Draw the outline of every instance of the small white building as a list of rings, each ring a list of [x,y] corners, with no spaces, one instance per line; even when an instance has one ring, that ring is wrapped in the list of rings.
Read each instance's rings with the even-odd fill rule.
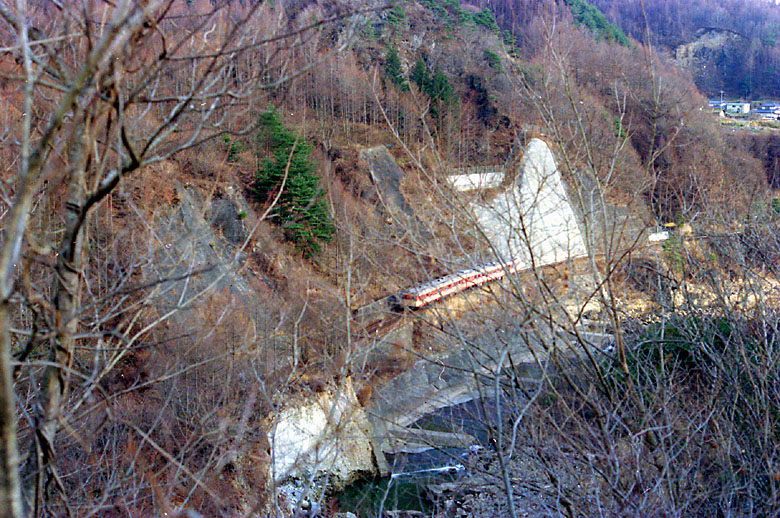
[[[725,105],[725,112],[732,115],[744,115],[750,113],[750,102],[726,102]]]
[[[780,119],[780,110],[776,110],[764,108],[757,108],[752,111],[753,116],[761,120],[776,120]]]

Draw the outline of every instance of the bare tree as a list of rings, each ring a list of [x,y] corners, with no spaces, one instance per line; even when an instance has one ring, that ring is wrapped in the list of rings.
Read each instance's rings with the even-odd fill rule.
[[[0,196],[4,232],[0,252],[0,379],[1,384],[0,413],[2,472],[0,483],[0,516],[14,518],[42,513],[53,486],[67,506],[64,484],[57,467],[56,437],[63,426],[72,431],[75,419],[83,419],[80,408],[106,382],[108,374],[154,328],[207,293],[214,283],[179,298],[168,311],[151,320],[144,312],[150,293],[166,289],[165,281],[197,274],[197,266],[161,271],[157,279],[138,275],[144,259],[134,264],[123,256],[130,249],[114,248],[115,266],[129,269],[100,274],[101,256],[94,256],[96,238],[114,239],[95,215],[129,178],[149,172],[161,173],[166,161],[223,133],[238,135],[251,131],[254,117],[270,92],[317,64],[298,51],[316,38],[316,30],[352,14],[338,3],[328,11],[292,19],[281,15],[283,7],[260,2],[193,2],[154,0],[146,2],[3,2],[0,6],[0,59],[6,114],[2,129],[3,181]],[[31,392],[25,394],[23,407],[34,438],[24,462],[31,479],[20,483],[15,379],[22,367],[33,369]],[[100,367],[83,368],[84,350],[101,357]],[[347,46],[351,29],[347,24],[333,53]],[[155,445],[150,437],[139,430],[140,440]]]

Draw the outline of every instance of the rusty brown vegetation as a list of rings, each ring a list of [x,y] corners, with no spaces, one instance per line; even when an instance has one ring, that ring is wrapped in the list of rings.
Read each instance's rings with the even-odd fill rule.
[[[159,0],[146,2],[31,2],[0,6],[0,127],[2,248],[0,252],[0,317],[2,356],[0,516],[157,516],[195,511],[207,516],[263,516],[283,513],[270,476],[269,420],[284,403],[330,390],[342,377],[355,379],[359,404],[369,406],[375,385],[399,373],[429,353],[508,336],[573,336],[576,347],[589,348],[578,326],[594,314],[616,338],[615,349],[581,364],[561,355],[539,365],[548,375],[534,385],[512,368],[498,369],[490,382],[510,406],[510,421],[485,422],[493,440],[486,462],[502,497],[481,513],[517,514],[511,482],[521,475],[510,458],[521,455],[548,478],[526,483],[555,512],[566,515],[706,515],[718,508],[765,517],[778,504],[776,314],[762,300],[776,272],[776,208],[771,204],[765,171],[777,169],[772,138],[727,138],[705,112],[693,82],[648,47],[619,47],[579,31],[547,1],[514,13],[525,30],[513,49],[498,34],[479,26],[453,26],[420,2],[402,3],[406,20],[393,25],[381,5],[344,2]],[[445,310],[415,314],[411,343],[366,361],[378,338],[352,319],[352,310],[410,285],[456,271],[487,247],[461,197],[444,185],[454,167],[504,164],[516,172],[524,142],[543,136],[554,149],[563,178],[576,187],[582,177],[598,183],[603,199],[657,221],[694,221],[706,236],[631,255],[613,239],[596,258],[536,268],[452,302]],[[264,218],[264,208],[248,204],[258,162],[253,124],[270,102],[311,143],[336,234],[317,256],[305,258]],[[413,215],[384,211],[358,152],[385,144],[405,175],[399,187]],[[418,59],[453,90],[448,102],[432,96],[410,78]],[[388,47],[397,48],[409,89],[397,88],[384,75]],[[575,283],[591,274],[599,278],[573,308],[563,308]],[[501,72],[484,64],[486,48],[500,58]],[[635,298],[651,299],[635,313],[623,307]],[[706,297],[685,284],[705,285]],[[498,19],[509,19],[510,1]]]

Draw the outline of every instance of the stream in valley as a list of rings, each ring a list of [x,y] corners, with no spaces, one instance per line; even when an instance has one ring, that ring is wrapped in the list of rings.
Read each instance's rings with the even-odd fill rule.
[[[475,439],[475,444],[467,448],[433,448],[417,453],[400,453],[386,456],[392,472],[390,476],[361,480],[351,485],[336,496],[341,510],[354,512],[359,518],[378,517],[385,510],[413,510],[431,513],[435,505],[431,486],[447,483],[456,483],[469,477],[469,467],[473,464],[481,449],[490,447],[490,435],[487,424],[497,422],[495,400],[483,400],[475,399],[465,403],[440,409],[418,421],[414,426],[426,430],[466,433]],[[508,406],[505,401],[502,410],[503,415],[507,413]]]

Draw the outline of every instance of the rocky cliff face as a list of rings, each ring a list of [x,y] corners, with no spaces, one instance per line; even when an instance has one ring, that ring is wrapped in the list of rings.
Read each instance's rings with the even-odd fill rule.
[[[719,94],[722,85],[731,83],[733,81],[724,81],[724,76],[733,76],[741,71],[745,64],[742,56],[747,56],[745,47],[749,42],[741,35],[731,30],[712,28],[703,28],[698,31],[693,41],[679,46],[675,50],[675,60],[678,65],[690,71],[696,79],[697,85],[705,94],[712,95]],[[734,95],[735,91],[726,93]]]
[[[279,482],[291,478],[308,478],[327,473],[333,486],[340,487],[350,482],[362,474],[374,472],[374,466],[369,435],[369,423],[358,401],[351,383],[348,379],[334,390],[327,390],[306,401],[288,406],[278,414],[269,427],[274,462],[273,471],[274,478]]]

